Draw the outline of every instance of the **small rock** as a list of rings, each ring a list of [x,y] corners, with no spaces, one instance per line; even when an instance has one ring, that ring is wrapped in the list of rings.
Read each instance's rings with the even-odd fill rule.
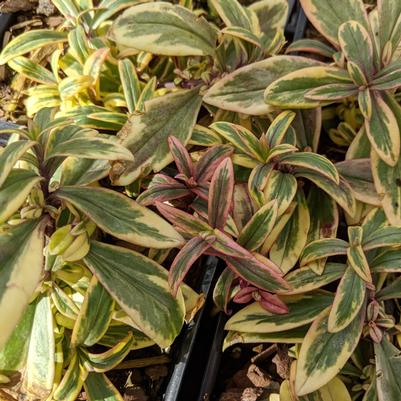
[[[47,19],[47,24],[50,28],[54,28],[60,26],[65,20],[65,18],[60,16],[52,16],[48,18]]]
[[[3,13],[14,13],[22,11],[28,11],[33,10],[38,1],[34,0],[7,0],[0,3],[0,12]]]
[[[38,6],[36,10],[36,11],[38,14],[42,14],[46,16],[50,16],[56,13],[56,7],[52,4],[51,0],[39,0]]]

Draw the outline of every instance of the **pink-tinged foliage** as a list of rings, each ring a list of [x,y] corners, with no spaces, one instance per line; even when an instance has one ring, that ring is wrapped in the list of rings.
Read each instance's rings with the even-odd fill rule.
[[[173,262],[169,271],[169,283],[171,287],[173,295],[176,296],[179,287],[191,267],[195,262],[210,246],[203,238],[199,237],[194,237],[186,243],[184,247],[180,251],[177,255]]]
[[[205,182],[210,181],[216,169],[219,165],[225,158],[230,157],[233,153],[233,148],[227,145],[219,145],[209,148],[205,153],[198,162],[195,167],[195,173],[194,177],[196,181],[201,182]]]
[[[270,312],[274,314],[284,314],[288,313],[288,308],[286,304],[276,295],[259,289],[253,286],[248,284],[241,280],[241,288],[234,297],[233,300],[236,303],[243,304],[247,304],[253,300],[257,302],[265,309]]]
[[[276,269],[272,268],[271,265],[265,264],[253,255],[249,258],[237,258],[229,256],[221,256],[226,262],[229,268],[235,272],[240,277],[244,280],[252,284],[256,287],[266,291],[275,292],[281,290],[288,290],[289,286],[281,274],[278,273]]]
[[[183,144],[174,136],[169,136],[168,141],[169,147],[174,159],[176,165],[179,172],[188,178],[194,176],[194,167],[190,155]]]
[[[166,175],[162,174],[157,174],[154,179],[157,180],[157,183],[151,186],[137,198],[137,202],[144,206],[155,204],[157,202],[163,202],[172,200],[176,199],[180,199],[187,196],[191,194],[191,193],[187,188],[185,184],[181,183],[174,179]]]
[[[168,205],[164,203],[157,202],[156,206],[159,212],[176,227],[196,237],[200,232],[211,230],[207,223],[204,222],[200,219],[183,211]]]
[[[234,188],[234,171],[232,162],[230,158],[225,158],[219,165],[212,177],[209,193],[208,216],[210,225],[214,228],[224,229],[229,213],[232,207],[233,194]]]
[[[219,252],[223,255],[230,256],[238,258],[251,258],[254,256],[250,252],[238,244],[230,237],[226,234],[219,230],[215,229],[214,231],[215,237],[215,241],[211,244],[212,248]]]

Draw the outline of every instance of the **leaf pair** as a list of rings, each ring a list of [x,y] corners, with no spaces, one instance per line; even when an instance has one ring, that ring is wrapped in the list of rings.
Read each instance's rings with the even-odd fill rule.
[[[137,199],[139,203],[146,206],[158,202],[163,202],[185,197],[189,195],[199,196],[203,199],[207,200],[210,181],[215,170],[222,161],[232,153],[232,149],[229,146],[219,145],[212,147],[204,153],[196,164],[194,164],[189,153],[178,139],[174,137],[169,137],[169,147],[172,154],[179,173],[175,179],[163,174],[158,174],[153,179],[147,190],[142,193]]]

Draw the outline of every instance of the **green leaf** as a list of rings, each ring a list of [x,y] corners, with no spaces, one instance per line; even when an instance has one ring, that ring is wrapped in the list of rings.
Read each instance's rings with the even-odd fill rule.
[[[369,264],[361,246],[357,245],[358,246],[352,246],[347,249],[347,254],[348,262],[357,274],[366,282],[372,283],[372,279]]]
[[[327,238],[335,238],[339,222],[339,213],[338,208],[334,200],[320,189],[315,186],[312,186],[309,191],[307,201],[309,210],[313,211],[310,215],[310,226],[308,234],[307,243],[309,243],[318,239]],[[307,265],[317,274],[321,274],[325,268],[326,259],[320,259],[314,262],[311,262]]]
[[[129,59],[123,59],[125,60],[120,60],[118,65],[120,77],[122,85],[125,98],[127,103],[128,111],[131,113],[135,111],[137,103],[139,99],[141,91],[140,82],[137,75],[135,67]]]
[[[264,94],[265,100],[269,105],[285,108],[290,108],[305,109],[318,107],[321,102],[307,99],[305,95],[311,90],[325,85],[340,84],[348,84],[352,83],[349,78],[347,73],[339,68],[324,66],[316,66],[307,68],[298,69],[278,79],[268,86]]]
[[[57,387],[53,395],[54,401],[75,401],[81,391],[84,382],[88,374],[87,370],[80,364],[80,359],[78,353],[74,351],[70,362],[59,385]]]
[[[24,203],[27,197],[33,188],[42,178],[38,176],[32,171],[20,169],[13,169],[0,189],[0,223],[3,223],[9,219]]]
[[[401,157],[395,166],[391,166],[384,162],[374,150],[371,153],[371,159],[372,173],[375,187],[381,199],[381,204],[385,212],[387,218],[392,225],[401,225]]]
[[[127,336],[111,348],[104,352],[99,354],[99,353],[84,352],[83,358],[84,362],[83,363],[85,367],[89,372],[93,371],[99,373],[103,373],[112,369],[122,362],[127,355],[130,351],[134,340],[132,333],[130,332]]]
[[[372,41],[366,28],[360,23],[356,21],[347,21],[340,26],[338,32],[338,39],[343,53],[347,60],[353,62],[361,69],[368,80],[372,77],[374,72],[373,49]]]
[[[128,149],[114,141],[110,138],[85,136],[86,137],[75,137],[58,143],[48,151],[46,155],[47,159],[62,156],[71,156],[88,159],[105,160],[125,160],[132,161],[133,157],[131,153]],[[59,131],[55,134],[58,135]]]
[[[333,6],[332,0],[301,0],[301,5],[309,20],[321,34],[337,47],[339,46],[338,32],[341,24],[351,20],[358,22],[369,31],[369,25],[364,5],[361,0],[341,0]]]
[[[379,206],[382,204],[374,186],[371,165],[371,160],[367,158],[363,159],[356,159],[346,160],[336,164],[336,168],[341,175],[350,185],[352,192],[357,200],[372,205]]]
[[[377,393],[379,401],[398,401],[401,393],[401,386],[398,378],[401,372],[401,367],[400,350],[396,347],[384,336],[381,343],[374,343],[374,347],[376,358],[376,377]]]
[[[286,111],[281,113],[273,120],[268,129],[266,133],[266,137],[268,144],[269,148],[273,148],[281,144],[288,130],[296,115],[293,111]]]
[[[395,89],[401,86],[401,69],[396,69],[398,70],[392,71],[390,72],[377,77],[373,80],[371,85],[373,90],[378,90],[378,91]]]
[[[298,191],[296,196],[297,206],[295,210],[270,250],[269,256],[273,262],[277,264],[282,272],[286,273],[294,267],[306,243],[310,224],[310,214],[304,195],[302,191]]]
[[[213,293],[213,297],[214,303],[221,311],[228,312],[227,307],[230,300],[232,286],[235,279],[236,278],[234,272],[227,267],[226,267],[220,275],[214,287]]]
[[[295,269],[284,277],[292,289],[284,293],[289,295],[300,294],[320,288],[328,284],[341,278],[344,274],[346,267],[346,265],[338,263],[327,263],[320,275],[315,273],[315,269],[309,266],[310,264],[304,267]]]
[[[0,312],[4,323],[0,335],[0,349],[2,349],[21,317],[29,302],[32,295],[40,281],[43,269],[43,249],[44,245],[43,224],[40,224],[38,220],[29,220],[5,231],[0,234]]]
[[[250,31],[244,28],[232,26],[233,27],[228,27],[223,29],[221,32],[222,33],[229,36],[239,39],[254,45],[257,47],[261,48],[262,46],[261,42],[258,36],[257,36]]]
[[[86,379],[84,385],[85,393],[88,398],[88,401],[124,401],[121,395],[104,373],[92,373],[91,371]]]
[[[284,30],[288,12],[288,4],[286,0],[261,0],[253,3],[249,6],[249,10],[253,11],[258,18],[261,31],[262,31],[262,41],[265,47],[272,42],[277,33]]]
[[[110,169],[110,163],[106,160],[87,159],[72,157],[67,157],[62,164],[61,169],[61,180],[60,182],[62,186],[77,185],[84,186],[97,181],[107,176]]]
[[[156,77],[152,77],[146,84],[143,89],[136,105],[136,111],[140,112],[144,112],[145,110],[145,104],[147,101],[152,99],[155,95],[155,93],[157,85],[157,81]]]
[[[44,108],[52,108],[59,107],[61,103],[58,87],[55,85],[47,85],[38,85],[30,87],[27,92],[29,96],[26,101],[25,104],[28,116],[31,117],[38,112]]]
[[[147,169],[152,168],[156,172],[161,170],[173,160],[169,150],[167,139],[172,133],[185,145],[189,139],[197,118],[202,99],[198,93],[198,89],[184,90],[153,99],[146,103],[146,111],[142,114],[133,114],[119,134],[122,145],[128,148],[134,156],[134,163],[118,163],[113,166],[111,177],[114,183],[118,185],[128,185],[140,176]]]
[[[213,55],[215,50],[217,36],[215,31],[203,17],[199,17],[187,9],[183,7],[165,2],[155,2],[142,4],[132,7],[125,11],[116,20],[112,26],[111,31],[111,37],[118,44],[126,47],[168,56]]]
[[[306,178],[311,181],[317,186],[324,191],[336,201],[349,215],[353,216],[356,211],[356,202],[354,197],[352,193],[352,189],[346,180],[340,176],[340,181],[338,186],[332,181],[321,175],[308,171],[297,168],[295,171],[296,175]]]
[[[167,273],[160,265],[148,258],[136,252],[119,247],[92,241],[90,251],[85,258],[85,262],[102,284],[139,328],[148,336],[163,348],[170,346],[180,331],[184,322],[185,308],[184,300],[180,291],[175,299],[171,294],[167,279]]]
[[[289,312],[281,315],[273,314],[267,311],[258,303],[254,303],[243,308],[228,320],[225,326],[225,330],[230,330],[253,333],[273,333],[285,331],[306,325],[311,322],[326,308],[333,302],[333,298],[331,294],[324,292],[312,292],[312,293],[293,296],[282,296],[281,299],[288,305]]]
[[[29,345],[25,369],[25,373],[22,385],[23,390],[28,396],[40,399],[47,399],[53,389],[53,384],[55,372],[55,345],[53,315],[51,308],[50,296],[42,296],[36,304],[31,334],[29,341]]]
[[[256,17],[253,12],[251,12],[244,7],[236,0],[211,0],[210,2],[212,6],[216,10],[226,26],[229,27],[235,26],[244,28],[252,32],[254,28],[254,22],[259,23],[258,22],[257,18],[256,21],[251,20]],[[256,27],[259,28],[258,23]]]
[[[95,30],[104,22],[120,11],[132,6],[140,2],[140,0],[102,0],[97,7],[96,13],[92,21],[91,26]]]
[[[332,333],[338,332],[344,329],[353,321],[363,305],[365,300],[366,288],[364,281],[356,274],[353,268],[348,267],[345,272],[338,286],[328,321],[328,331]]]
[[[305,98],[309,100],[323,102],[331,102],[344,99],[350,97],[354,96],[358,94],[358,87],[353,83],[348,83],[342,84],[337,83],[331,84],[323,85],[311,90],[307,91],[304,95]]]
[[[350,77],[356,86],[361,87],[367,87],[368,85],[368,81],[366,77],[366,75],[363,70],[359,65],[352,61],[348,61],[347,64],[347,69]],[[359,92],[358,96],[361,97],[361,94],[365,93],[367,94],[366,98],[370,97],[369,89],[364,89]]]
[[[0,155],[0,189],[4,182],[12,170],[15,164],[15,163],[36,143],[32,141],[20,140],[8,144]]]
[[[81,93],[83,93],[89,88],[93,85],[93,77],[84,75],[75,76],[67,77],[63,79],[59,82],[58,87],[59,92],[61,100],[70,100]]]
[[[300,265],[303,266],[308,265],[309,263],[317,260],[323,258],[336,255],[346,255],[349,245],[346,241],[336,238],[321,238],[323,239],[316,240],[310,243],[304,248],[302,253],[300,256]]]
[[[382,247],[392,247],[396,246],[396,247],[401,245],[401,227],[381,227],[375,231],[375,233],[371,235],[364,238],[363,245],[363,249],[366,251]]]
[[[299,152],[285,155],[280,158],[280,164],[288,165],[298,167],[303,169],[308,170],[314,173],[322,175],[327,178],[334,182],[335,184],[339,184],[339,175],[336,167],[332,164],[330,160],[323,156],[312,152]]]
[[[108,189],[88,187],[67,186],[59,189],[56,193],[57,197],[71,203],[96,223],[101,229],[118,238],[135,244],[147,247],[164,249],[173,247],[179,245],[182,240],[181,236],[177,233],[173,227],[155,213],[123,195],[114,191]]]
[[[229,331],[224,340],[223,347],[223,352],[233,345],[238,344],[256,344],[265,343],[300,344],[303,340],[308,328],[307,326],[297,328],[281,332],[269,333],[252,333],[233,331]]]
[[[110,325],[106,333],[98,343],[107,347],[111,347],[115,346],[118,342],[124,339],[129,333],[133,334],[134,341],[131,347],[131,350],[141,349],[155,345],[155,342],[139,330],[133,327],[132,328],[133,321],[127,317],[128,323],[131,325],[126,324],[118,325]]]
[[[277,56],[256,62],[240,68],[218,80],[215,84],[210,87],[205,94],[203,99],[205,103],[227,110],[252,115],[263,115],[274,109],[264,102],[264,92],[267,86],[285,74],[299,69],[321,64],[319,62],[302,57],[286,56]]]
[[[295,380],[295,391],[298,396],[302,396],[317,390],[335,377],[341,370],[352,354],[358,344],[362,332],[364,317],[364,313],[360,313],[345,329],[337,333],[330,333],[328,330],[328,323],[329,307],[314,321],[307,334],[300,350]]]
[[[6,45],[3,49],[0,55],[0,65],[4,64],[10,60],[16,57],[32,51],[41,47],[67,41],[67,33],[53,30],[41,29],[38,29],[26,32],[19,35]]]
[[[400,132],[397,118],[393,112],[392,109],[378,92],[372,92],[372,111],[370,120],[365,120],[366,133],[372,146],[382,160],[390,166],[396,166],[400,153]]]
[[[60,13],[64,15],[64,17],[69,18],[78,17],[80,11],[76,4],[76,2],[65,0],[53,0],[54,5],[60,12]]]
[[[244,187],[243,191],[246,191],[246,196],[249,196],[249,200],[252,204],[252,200],[258,207],[262,207],[266,203],[265,196],[263,191],[268,181],[270,174],[274,174],[273,165],[271,164],[258,164],[252,171],[249,177],[248,182],[248,186],[247,191]],[[249,219],[244,218],[242,222],[243,224],[247,223]],[[245,208],[245,203],[241,201],[241,209]],[[238,194],[242,193],[238,189]],[[241,194],[245,197],[245,192]],[[234,214],[236,211],[234,207]],[[240,224],[239,228],[242,226]]]
[[[4,346],[0,352],[0,371],[16,371],[20,370],[26,366],[26,360],[28,352],[29,344],[27,340],[30,336],[36,307],[36,303],[31,303],[26,308],[21,319],[18,323]]]
[[[266,238],[270,233],[276,223],[278,203],[274,200],[265,205],[257,211],[243,228],[237,240],[238,244],[251,251],[257,250],[264,242]]]
[[[277,215],[280,216],[285,212],[293,200],[296,195],[298,187],[296,178],[291,174],[283,173],[278,170],[274,170],[269,174],[267,182],[263,190],[264,192],[265,204],[275,200],[277,201],[278,208]]]
[[[285,53],[300,52],[304,52],[308,53],[317,54],[331,59],[336,51],[330,46],[324,43],[319,40],[313,39],[308,39],[300,39],[295,41],[288,46]]]
[[[372,272],[379,273],[387,272],[389,273],[394,272],[396,273],[401,271],[401,250],[397,249],[389,249],[391,250],[386,250],[380,253],[371,260],[370,261],[370,265]]]
[[[234,124],[229,122],[219,121],[220,122],[213,123],[210,127],[236,148],[242,152],[246,154],[252,158],[262,162],[264,161],[265,155],[264,150],[260,143],[258,139],[252,132],[245,128],[239,125]]]
[[[379,37],[380,47],[383,54],[386,45],[387,47],[389,42],[391,45],[391,55],[394,57],[397,48],[400,42],[401,38],[401,26],[399,17],[401,14],[401,4],[396,0],[385,0],[378,2],[377,6],[379,23],[380,28],[379,31]]]
[[[47,69],[25,57],[22,56],[11,59],[8,64],[15,71],[25,76],[35,82],[46,84],[53,84],[57,82],[53,74]]]
[[[80,310],[72,333],[71,344],[76,345],[81,345],[92,346],[98,342],[105,334],[109,326],[114,308],[114,301],[95,276],[93,276],[90,283]]]
[[[331,401],[335,400],[342,401],[352,401],[351,396],[345,384],[340,380],[339,375],[325,385],[313,392],[308,394],[301,397],[296,397],[300,401]],[[280,391],[280,401],[292,401],[294,400],[291,387],[288,380],[286,380],[281,384]]]
[[[401,296],[401,277],[398,277],[379,291],[376,294],[377,299],[379,302],[382,301],[394,299],[399,299]]]

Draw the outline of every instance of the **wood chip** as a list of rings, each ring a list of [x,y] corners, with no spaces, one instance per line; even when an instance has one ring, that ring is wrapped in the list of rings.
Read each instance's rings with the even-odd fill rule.
[[[263,389],[257,388],[246,388],[243,392],[242,396],[241,397],[241,401],[256,401],[263,392]]]
[[[288,349],[284,348],[279,348],[276,355],[275,356],[272,360],[275,365],[276,365],[276,369],[279,376],[284,379],[289,379],[290,375],[291,358],[289,357],[288,353]]]
[[[272,380],[270,376],[265,372],[257,366],[255,364],[251,364],[248,369],[247,376],[252,383],[255,387],[264,388],[268,388],[272,385]]]

